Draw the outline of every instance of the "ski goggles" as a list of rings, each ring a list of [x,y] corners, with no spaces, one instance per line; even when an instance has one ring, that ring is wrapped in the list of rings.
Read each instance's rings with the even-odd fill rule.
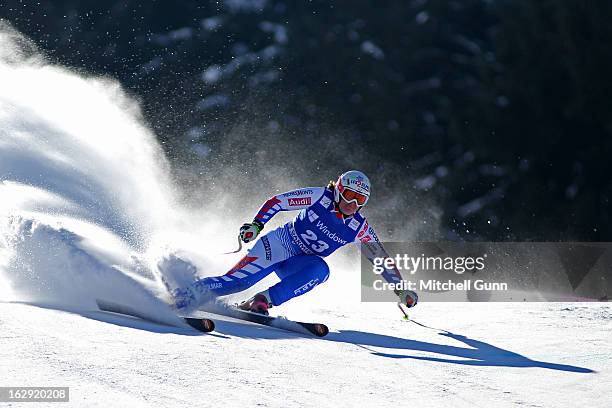
[[[368,196],[365,195],[352,190],[347,189],[349,188],[344,188],[344,189],[340,194],[344,201],[348,203],[349,204],[353,203],[353,202],[359,206],[361,206],[365,205],[368,200]]]

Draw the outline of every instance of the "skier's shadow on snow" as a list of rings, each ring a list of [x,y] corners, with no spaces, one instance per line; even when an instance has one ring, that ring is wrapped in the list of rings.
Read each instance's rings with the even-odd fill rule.
[[[503,349],[481,341],[440,329],[434,329],[440,331],[440,335],[462,342],[471,348],[438,344],[372,333],[348,330],[342,330],[337,333],[330,333],[325,339],[332,341],[350,343],[363,347],[378,356],[397,359],[412,359],[475,366],[526,367],[534,367],[563,371],[582,373],[594,373],[595,371],[590,369],[576,366],[532,360],[520,354]],[[433,353],[445,356],[456,357],[462,359],[454,359],[442,357],[417,356],[411,355],[387,353],[372,350],[365,346],[421,351]],[[433,329],[420,323],[411,321],[420,326]]]
[[[411,322],[422,327],[439,331],[441,335],[464,343],[467,347],[454,346],[427,342],[367,332],[348,330],[341,330],[337,332],[330,332],[326,337],[319,340],[354,344],[369,351],[374,355],[394,359],[411,359],[474,366],[525,367],[541,368],[578,373],[594,373],[595,371],[588,368],[533,360],[514,352],[497,347],[487,343],[441,329],[435,329],[412,320]],[[269,327],[224,321],[216,321],[217,325],[216,332],[231,336],[258,339],[278,339],[302,336],[295,333],[291,333]],[[370,349],[369,347],[418,351],[434,353],[442,356],[440,357],[387,353]]]

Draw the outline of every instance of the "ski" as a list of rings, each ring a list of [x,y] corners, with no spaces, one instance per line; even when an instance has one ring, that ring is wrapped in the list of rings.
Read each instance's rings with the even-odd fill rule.
[[[150,322],[164,325],[168,325],[168,323],[155,319],[155,317],[137,310],[129,306],[116,303],[100,299],[96,299],[97,306],[101,311],[115,313],[139,318]],[[195,329],[202,332],[210,332],[214,330],[215,325],[213,320],[206,318],[196,318],[179,316],[186,324]]]
[[[188,325],[197,330],[203,332],[211,332],[215,329],[215,325],[213,319],[204,318],[200,318],[182,317]]]
[[[199,310],[206,313],[211,313],[262,325],[273,327],[302,334],[314,335],[318,337],[324,337],[329,333],[329,329],[325,324],[319,323],[312,323],[295,321],[282,317],[275,317],[238,309],[235,307],[217,304],[209,305],[211,304],[202,306]]]

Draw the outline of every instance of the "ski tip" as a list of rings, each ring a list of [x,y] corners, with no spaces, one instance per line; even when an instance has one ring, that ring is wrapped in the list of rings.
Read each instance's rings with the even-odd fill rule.
[[[327,335],[329,332],[329,330],[327,326],[323,324],[316,324],[315,326],[315,330],[314,334],[319,337],[323,337]]]
[[[202,332],[211,332],[215,329],[215,325],[213,320],[204,318],[184,318],[185,322],[195,329]]]
[[[309,332],[318,337],[322,337],[326,336],[329,332],[329,330],[327,326],[323,324],[319,323],[299,323],[302,327],[306,328]]]

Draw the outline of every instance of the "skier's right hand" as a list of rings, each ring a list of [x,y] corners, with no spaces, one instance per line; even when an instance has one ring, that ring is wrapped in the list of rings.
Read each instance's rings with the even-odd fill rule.
[[[243,224],[240,230],[239,236],[242,241],[246,243],[253,241],[258,235],[263,228],[262,224],[256,221]]]
[[[415,307],[418,302],[418,296],[416,292],[406,289],[404,290],[396,290],[395,293],[399,296],[400,302],[401,303],[407,307],[410,308]]]

